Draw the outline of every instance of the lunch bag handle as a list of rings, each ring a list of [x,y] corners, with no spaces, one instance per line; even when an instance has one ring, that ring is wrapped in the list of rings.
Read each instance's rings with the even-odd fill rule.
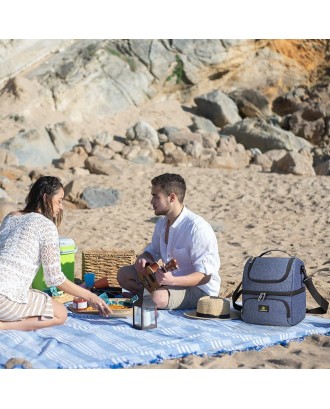
[[[264,252],[257,257],[261,257],[274,251],[282,252],[286,254],[290,257],[293,257],[290,254],[285,251],[278,249],[273,249],[269,250],[266,250],[268,251]]]

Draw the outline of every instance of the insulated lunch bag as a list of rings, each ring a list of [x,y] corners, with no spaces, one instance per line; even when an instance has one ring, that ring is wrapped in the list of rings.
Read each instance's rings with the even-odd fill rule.
[[[234,309],[241,311],[241,319],[248,323],[266,325],[289,326],[295,325],[305,318],[306,313],[319,314],[323,314],[327,312],[329,303],[320,295],[314,286],[312,278],[307,276],[304,263],[300,258],[294,257],[282,250],[269,250],[256,257],[250,257],[247,261],[244,267],[242,282],[238,286],[234,292],[232,298]],[[306,287],[320,307],[306,310]],[[274,251],[279,251],[285,253],[288,257],[263,257]],[[242,306],[235,303],[242,294]]]

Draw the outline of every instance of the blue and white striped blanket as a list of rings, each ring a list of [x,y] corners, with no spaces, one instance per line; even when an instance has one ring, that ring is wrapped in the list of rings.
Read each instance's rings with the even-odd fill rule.
[[[324,319],[319,316],[308,316],[300,323],[293,327],[278,327],[251,325],[239,320],[205,320],[193,319],[185,317],[182,311],[159,311],[158,328],[146,331],[142,331],[132,328],[132,317],[124,318],[108,319],[93,315],[69,313],[68,321],[64,325],[30,332],[12,331],[0,331],[0,368],[4,368],[5,363],[11,358],[22,358],[30,362],[34,368],[64,368],[68,369],[83,368],[126,368],[134,366],[161,362],[167,359],[183,357],[190,354],[204,356],[209,356],[223,354],[230,354],[238,351],[255,350],[279,344],[283,345],[294,340],[301,340],[305,337],[314,334],[330,335],[330,319]]]

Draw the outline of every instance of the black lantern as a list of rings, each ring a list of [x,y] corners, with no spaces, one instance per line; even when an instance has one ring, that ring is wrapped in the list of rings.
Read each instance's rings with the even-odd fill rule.
[[[140,297],[135,301],[133,303],[133,326],[134,328],[142,330],[156,328],[157,326],[157,309],[156,305],[149,295],[148,296]]]

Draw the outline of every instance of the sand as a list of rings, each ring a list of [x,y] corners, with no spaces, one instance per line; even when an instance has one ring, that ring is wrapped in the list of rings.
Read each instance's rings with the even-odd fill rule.
[[[220,295],[229,298],[242,278],[243,267],[248,256],[256,256],[269,249],[280,249],[300,258],[305,262],[308,275],[312,275],[315,286],[326,299],[330,301],[330,251],[327,245],[330,241],[329,217],[330,199],[330,177],[303,177],[270,173],[262,173],[255,167],[238,170],[205,169],[161,164],[149,165],[139,165],[127,162],[119,175],[107,176],[90,175],[91,184],[99,186],[109,186],[120,191],[119,200],[116,205],[95,209],[73,209],[67,206],[59,235],[73,238],[78,248],[75,260],[75,275],[81,278],[81,252],[86,249],[100,248],[119,249],[132,249],[139,254],[151,238],[155,217],[150,202],[151,178],[164,172],[179,173],[185,178],[187,186],[185,204],[193,211],[204,217],[213,227],[217,236],[221,261],[220,273],[222,280]],[[190,356],[182,359],[168,360],[158,365],[149,365],[148,368],[283,368],[330,368],[330,337],[313,335],[302,342],[291,342],[287,347],[277,346],[258,351],[243,352],[215,357],[202,357]],[[309,307],[316,306],[308,294],[307,303]],[[323,316],[329,318],[330,312]]]

